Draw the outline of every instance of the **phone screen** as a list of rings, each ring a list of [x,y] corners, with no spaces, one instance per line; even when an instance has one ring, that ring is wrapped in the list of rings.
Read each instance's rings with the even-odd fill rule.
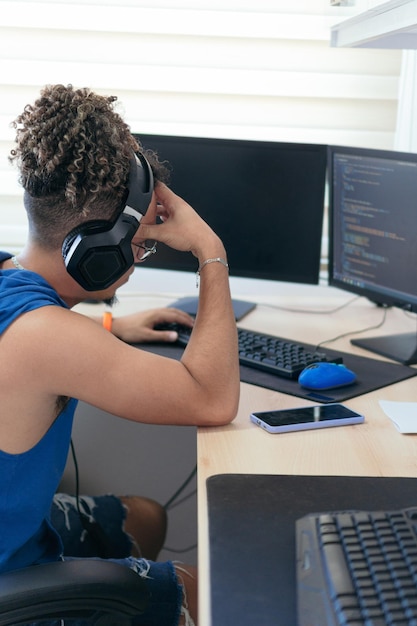
[[[261,418],[264,422],[273,427],[326,421],[344,419],[357,416],[357,413],[340,404],[325,405],[306,407],[295,409],[282,410],[254,413],[255,416]]]

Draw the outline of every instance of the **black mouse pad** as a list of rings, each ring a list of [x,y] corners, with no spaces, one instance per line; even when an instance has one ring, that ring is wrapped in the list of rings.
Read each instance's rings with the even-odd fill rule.
[[[352,384],[347,386],[324,391],[313,391],[303,388],[295,381],[280,378],[261,372],[256,372],[250,368],[241,366],[241,381],[253,384],[321,403],[340,402],[358,396],[412,377],[417,375],[417,369],[399,364],[355,355],[335,350],[320,348],[320,352],[325,353],[329,359],[341,357],[344,365],[357,374],[357,380]],[[310,350],[314,350],[314,346],[307,344],[301,344]]]
[[[347,509],[394,510],[417,505],[417,478],[306,476],[225,474],[211,477],[207,480],[212,625],[217,626],[296,626],[295,520],[308,513]]]
[[[417,375],[417,369],[399,364],[353,355],[339,351],[319,348],[324,353],[330,358],[342,357],[343,363],[357,375],[357,381],[351,385],[327,391],[315,392],[302,388],[297,381],[290,380],[244,366],[240,366],[240,380],[244,382],[321,403],[341,402],[412,377]],[[174,344],[140,344],[139,348],[180,360],[184,348]],[[314,350],[314,346],[307,344],[301,344],[310,350]]]

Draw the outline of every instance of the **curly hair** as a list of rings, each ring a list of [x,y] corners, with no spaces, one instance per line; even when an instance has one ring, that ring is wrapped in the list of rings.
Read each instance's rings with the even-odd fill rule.
[[[85,221],[93,219],[112,219],[120,212],[127,195],[127,183],[132,152],[144,152],[138,142],[132,135],[129,127],[115,110],[116,96],[101,96],[86,88],[74,89],[72,85],[65,86],[60,84],[45,86],[33,105],[28,104],[12,124],[16,131],[16,147],[12,149],[9,158],[11,162],[16,162],[20,171],[19,180],[25,191],[24,202],[28,217],[31,236],[44,247],[53,248],[58,247],[69,230]],[[145,151],[157,180],[167,181],[168,171],[152,151]]]

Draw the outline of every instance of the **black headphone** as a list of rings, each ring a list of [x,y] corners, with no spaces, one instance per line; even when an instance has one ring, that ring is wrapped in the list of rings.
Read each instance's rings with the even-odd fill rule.
[[[67,271],[86,291],[97,291],[105,289],[118,280],[134,263],[131,241],[139,226],[141,219],[145,215],[151,201],[154,186],[154,182],[152,170],[146,158],[141,154],[135,154],[131,157],[128,184],[128,197],[126,201],[126,205],[115,221],[97,220],[86,222],[72,229],[65,238],[62,247],[62,254]]]

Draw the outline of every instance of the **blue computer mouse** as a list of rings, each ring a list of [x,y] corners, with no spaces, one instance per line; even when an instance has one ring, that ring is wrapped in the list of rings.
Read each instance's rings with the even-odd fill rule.
[[[356,381],[356,374],[350,370],[345,366],[341,364],[326,362],[319,362],[307,366],[300,374],[298,380],[299,384],[307,389],[316,390],[326,390],[351,384]]]

